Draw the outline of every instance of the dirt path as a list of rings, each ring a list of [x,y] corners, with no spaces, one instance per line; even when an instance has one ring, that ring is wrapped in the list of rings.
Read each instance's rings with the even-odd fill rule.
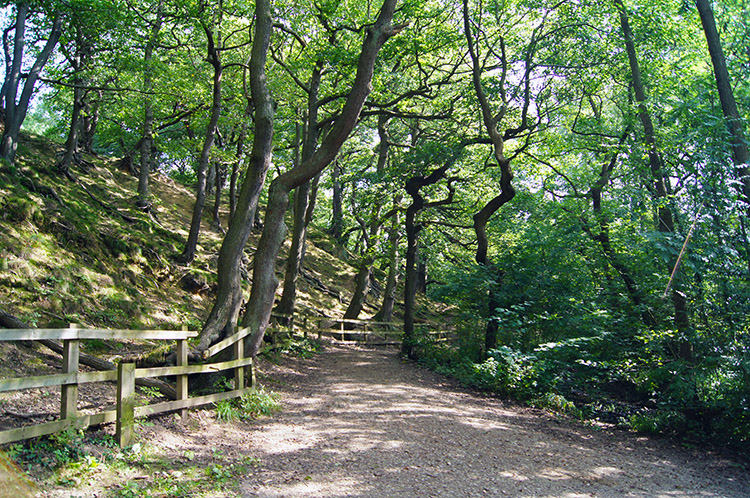
[[[259,457],[263,467],[241,483],[243,497],[503,497],[750,497],[750,475],[730,463],[673,445],[627,433],[599,430],[558,420],[537,411],[505,405],[500,401],[463,392],[440,377],[400,361],[393,352],[332,348],[312,359],[293,363],[293,368],[281,368],[265,382],[283,396],[284,412],[255,425],[245,439],[251,447],[246,449]]]

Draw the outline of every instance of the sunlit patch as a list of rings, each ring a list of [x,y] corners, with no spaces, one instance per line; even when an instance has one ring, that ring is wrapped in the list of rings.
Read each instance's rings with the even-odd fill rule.
[[[564,480],[568,480],[574,478],[569,473],[565,472],[560,469],[545,469],[539,473],[539,476],[545,479],[556,481]]]
[[[6,497],[23,498],[30,498],[38,493],[34,485],[24,477],[21,471],[0,452],[0,496]]]
[[[267,488],[263,489],[263,496],[269,497],[283,497],[287,498],[301,496],[338,496],[342,489],[356,489],[360,491],[367,488],[362,483],[353,479],[344,477],[336,479],[332,479],[330,475],[324,476],[303,476],[301,480],[284,485],[277,485],[270,489]]]
[[[509,479],[520,482],[528,481],[530,479],[524,475],[517,472],[511,471],[503,471],[498,473],[498,475],[504,478]]]

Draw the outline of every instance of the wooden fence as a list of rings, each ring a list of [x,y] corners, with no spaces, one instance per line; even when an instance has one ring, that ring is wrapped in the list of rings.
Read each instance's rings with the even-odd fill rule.
[[[238,397],[251,389],[254,382],[252,358],[244,358],[244,339],[249,333],[249,329],[243,329],[208,350],[206,358],[232,346],[234,359],[217,363],[188,365],[188,339],[198,334],[191,331],[80,329],[73,325],[67,329],[3,329],[0,335],[0,341],[63,340],[62,374],[0,380],[0,392],[16,391],[24,389],[61,386],[60,420],[3,431],[0,431],[0,444],[8,443],[54,433],[71,428],[84,428],[114,421],[116,425],[116,441],[123,447],[132,444],[135,418],[171,411],[180,410],[184,419],[188,408]],[[94,339],[176,340],[176,366],[145,368],[136,368],[134,363],[120,362],[116,371],[79,372],[79,351],[80,341]],[[92,382],[117,382],[116,409],[89,415],[77,413],[78,385]],[[136,407],[135,390],[135,379],[153,377],[176,376],[177,400]],[[188,374],[212,373],[234,369],[234,389],[230,391],[189,398],[188,387]],[[250,368],[251,376],[250,388],[245,387],[245,368]]]
[[[397,324],[389,322],[380,322],[368,320],[328,318],[320,318],[318,322],[318,338],[324,335],[342,341],[360,342],[369,345],[400,345],[403,331],[399,329]]]

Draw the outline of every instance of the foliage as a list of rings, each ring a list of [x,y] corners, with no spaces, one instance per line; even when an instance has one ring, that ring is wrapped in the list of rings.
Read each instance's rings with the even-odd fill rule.
[[[453,321],[451,343],[436,343],[421,329],[409,340],[420,361],[480,389],[515,397],[531,403],[652,432],[677,433],[742,446],[750,439],[750,243],[746,197],[698,19],[691,4],[645,0],[618,2],[562,2],[552,5],[531,1],[399,1],[395,23],[410,22],[380,52],[359,124],[338,153],[335,170],[322,172],[314,220],[320,232],[339,223],[341,230],[326,246],[352,263],[366,263],[379,284],[387,267],[399,268],[405,244],[403,220],[395,225],[398,237],[386,237],[383,230],[407,208],[406,182],[448,164],[445,179],[422,191],[426,204],[450,198],[452,203],[424,209],[417,217],[418,260],[430,298],[443,301]],[[223,189],[233,168],[240,181],[254,159],[247,154],[256,130],[247,72],[254,4],[245,0],[78,1],[31,3],[21,73],[27,75],[58,8],[65,22],[58,49],[43,72],[45,86],[38,96],[28,127],[60,142],[67,136],[77,103],[85,121],[98,123],[90,147],[102,157],[85,156],[66,178],[56,168],[60,147],[29,135],[20,144],[17,165],[0,164],[0,300],[34,323],[64,326],[73,321],[110,327],[163,326],[200,328],[213,291],[220,231],[201,234],[201,253],[191,271],[207,274],[207,291],[182,293],[174,284],[183,270],[170,261],[182,243],[191,204],[183,187],[198,184],[197,162],[211,113],[213,68],[205,55],[217,41],[223,67],[221,108],[217,138],[209,157]],[[360,1],[316,3],[315,10],[284,0],[274,3],[274,24],[266,78],[275,106],[273,160],[269,178],[288,170],[305,148],[316,149],[320,140],[302,146],[317,125],[320,138],[330,134],[354,77],[363,34],[372,26],[374,6]],[[750,117],[747,8],[741,1],[714,6],[743,126]],[[512,163],[514,197],[487,221],[488,264],[476,264],[476,214],[499,193],[498,155]],[[152,187],[186,195],[154,195],[151,213],[134,208],[135,172],[140,152],[152,158],[153,174]],[[219,419],[252,417],[263,403],[246,399],[216,404]],[[273,346],[274,351],[306,357],[317,350],[315,342],[289,340]],[[57,460],[77,459],[73,443],[48,442],[52,467]],[[311,76],[320,70],[317,123],[308,124]],[[626,48],[635,49],[645,96],[634,98],[635,76]],[[153,113],[154,143],[150,151],[140,151],[147,112]],[[5,1],[2,20],[11,54],[14,5]],[[472,85],[483,90],[492,115],[482,116]],[[620,14],[630,20],[634,48],[625,46]],[[657,229],[667,208],[674,223],[673,233]],[[503,139],[492,147],[483,131],[494,129]],[[218,195],[223,224],[227,196]],[[248,264],[234,270],[247,282]],[[479,67],[470,66],[469,42]],[[667,195],[654,194],[662,181]]]
[[[227,422],[238,420],[256,419],[262,416],[268,416],[282,409],[279,399],[279,395],[271,391],[267,391],[262,387],[243,394],[242,397],[219,401],[215,404],[217,417],[220,421]]]
[[[40,468],[47,472],[55,470],[61,471],[59,479],[61,483],[76,484],[81,478],[97,468],[101,459],[114,458],[115,443],[112,437],[103,433],[85,433],[81,430],[69,430],[11,445],[7,453],[8,457],[29,471]],[[99,450],[95,454],[89,453],[93,447]]]

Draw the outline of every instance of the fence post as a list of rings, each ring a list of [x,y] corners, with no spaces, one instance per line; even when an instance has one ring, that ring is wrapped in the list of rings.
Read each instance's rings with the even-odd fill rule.
[[[181,339],[176,341],[176,362],[177,366],[188,366],[188,348],[186,339]],[[176,387],[177,399],[182,400],[188,399],[188,375],[178,375],[176,379]],[[187,409],[182,407],[179,411],[180,418],[184,421],[187,415]],[[183,325],[182,329],[186,331],[188,327]]]
[[[61,410],[60,419],[73,419],[77,417],[78,384],[61,385]],[[62,373],[77,373],[79,368],[79,339],[68,339],[63,341],[63,358]],[[70,324],[69,329],[78,329],[78,324]]]
[[[238,367],[234,369],[234,380],[235,390],[240,390],[244,389],[245,377],[245,371],[244,367]],[[244,338],[235,342],[233,346],[234,352],[234,360],[241,360],[244,356]]]
[[[135,398],[135,363],[118,363],[118,370],[117,393],[117,402],[116,439],[120,447],[130,446],[133,438]]]

